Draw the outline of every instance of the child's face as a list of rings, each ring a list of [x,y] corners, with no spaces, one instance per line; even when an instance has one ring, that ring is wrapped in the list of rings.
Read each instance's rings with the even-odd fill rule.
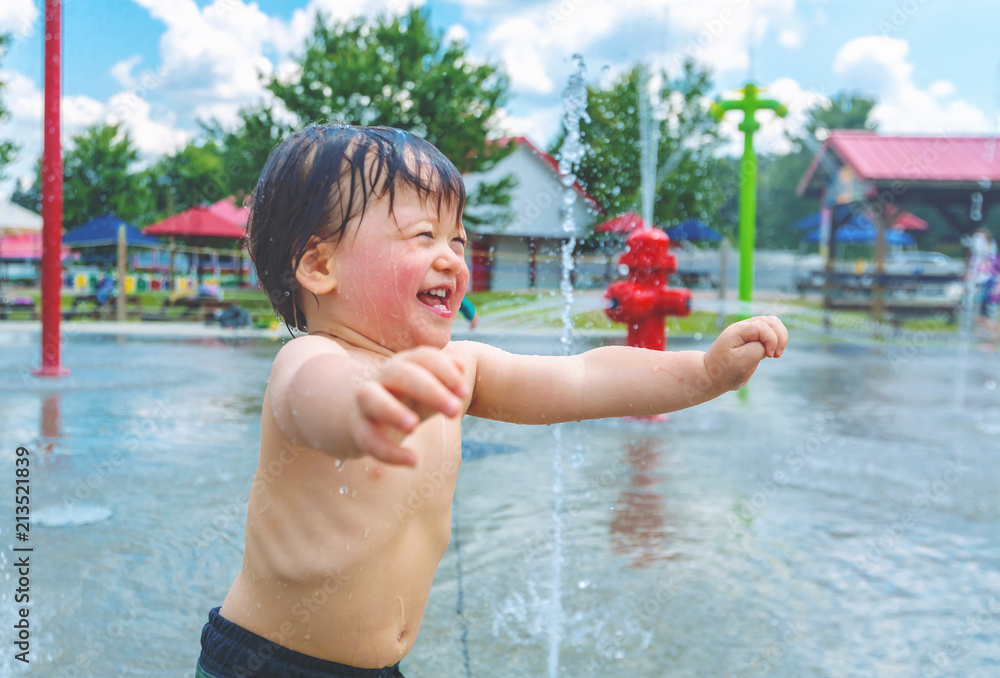
[[[465,232],[459,220],[443,204],[441,216],[434,211],[437,200],[432,197],[424,205],[413,190],[405,189],[396,193],[392,215],[388,210],[388,198],[372,203],[362,221],[347,231],[335,251],[338,285],[334,298],[339,320],[369,338],[394,351],[425,345],[443,347],[450,341],[451,326],[468,286],[469,274],[464,258]]]

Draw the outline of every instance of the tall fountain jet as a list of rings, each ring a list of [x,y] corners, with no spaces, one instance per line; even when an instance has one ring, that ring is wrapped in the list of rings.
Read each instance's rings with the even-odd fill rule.
[[[562,246],[562,267],[561,290],[564,301],[562,316],[563,323],[562,346],[564,354],[571,353],[573,330],[573,297],[572,274],[574,267],[573,255],[576,245],[577,226],[574,219],[573,208],[577,197],[575,189],[576,171],[587,150],[582,140],[580,126],[582,120],[589,120],[587,113],[586,67],[582,55],[576,54],[573,58],[574,68],[563,94],[563,122],[565,136],[559,151],[559,172],[563,186],[562,225],[566,238]],[[563,617],[561,599],[561,583],[563,558],[562,541],[562,509],[563,495],[562,466],[563,448],[562,425],[557,425],[554,431],[555,440],[553,489],[554,499],[552,534],[554,550],[550,578],[550,599],[548,621],[549,643],[547,674],[550,678],[556,678],[559,673],[559,655],[562,636]]]

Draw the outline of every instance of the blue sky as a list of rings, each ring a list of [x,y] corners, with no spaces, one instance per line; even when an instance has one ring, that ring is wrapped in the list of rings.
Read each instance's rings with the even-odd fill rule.
[[[838,90],[860,90],[877,97],[881,103],[875,114],[886,133],[996,133],[1000,102],[1000,47],[993,34],[1000,23],[1000,3],[975,0],[582,0],[430,0],[425,3],[433,24],[450,38],[466,39],[473,57],[501,62],[511,75],[513,96],[501,123],[508,130],[546,144],[558,128],[561,92],[574,52],[584,55],[592,81],[607,80],[639,59],[674,69],[686,53],[713,69],[719,93],[743,85],[750,71],[751,53],[754,79],[791,107],[790,119],[766,124],[760,147],[781,152],[783,132],[800,124],[802,110]],[[97,122],[116,120],[125,123],[147,160],[172,151],[197,134],[197,118],[232,119],[237,109],[264,96],[256,72],[290,73],[317,8],[338,18],[404,9],[408,0],[197,0],[67,0],[64,10],[64,123],[67,136]],[[0,127],[0,135],[20,142],[23,151],[11,174],[29,177],[41,144],[41,0],[4,0],[0,5],[0,29],[15,36],[0,69],[13,119]],[[723,127],[738,145],[734,120]]]

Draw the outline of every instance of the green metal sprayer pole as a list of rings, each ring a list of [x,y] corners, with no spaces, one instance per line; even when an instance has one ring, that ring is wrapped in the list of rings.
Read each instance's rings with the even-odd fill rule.
[[[760,99],[756,96],[761,90],[752,83],[748,83],[741,91],[742,98],[735,100],[720,100],[712,105],[711,114],[719,122],[727,111],[741,111],[744,117],[738,128],[744,133],[744,151],[740,166],[740,196],[739,229],[740,265],[739,298],[741,303],[741,314],[748,314],[753,295],[756,203],[757,161],[753,145],[753,135],[761,126],[753,119],[757,110],[771,110],[781,117],[787,115],[787,109],[777,101],[766,99]]]
[[[753,133],[746,133],[743,156],[741,162],[740,204],[739,223],[740,261],[739,298],[741,302],[748,303],[752,301],[754,282],[754,264],[757,170],[757,163],[753,145]],[[749,312],[747,308],[741,312]]]

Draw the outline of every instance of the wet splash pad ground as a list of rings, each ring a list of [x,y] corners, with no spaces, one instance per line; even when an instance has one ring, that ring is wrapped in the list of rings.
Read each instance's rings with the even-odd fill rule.
[[[972,349],[962,371],[953,346],[814,341],[793,331],[793,342],[781,361],[767,361],[745,395],[731,394],[653,426],[611,419],[568,426],[563,429],[562,566],[559,673],[568,676],[681,675],[991,675],[1000,665],[1000,412],[1000,364],[995,353]],[[12,480],[16,445],[32,448],[32,672],[38,675],[110,675],[127,666],[129,675],[167,677],[191,674],[207,610],[220,602],[240,565],[246,498],[257,457],[261,395],[278,342],[72,335],[63,357],[74,373],[58,383],[24,378],[24,367],[37,363],[37,333],[0,333],[0,473]],[[553,431],[545,427],[521,427],[468,418],[464,430],[466,461],[459,477],[452,544],[440,566],[419,640],[403,666],[409,676],[542,676],[549,657],[551,599]],[[559,353],[556,335],[484,337],[513,352]],[[0,626],[13,626],[10,539],[3,540]],[[12,482],[0,484],[0,504],[13,507]],[[0,676],[22,673],[5,652]],[[701,342],[671,339],[672,348],[707,347]],[[9,538],[13,511],[0,524]]]

